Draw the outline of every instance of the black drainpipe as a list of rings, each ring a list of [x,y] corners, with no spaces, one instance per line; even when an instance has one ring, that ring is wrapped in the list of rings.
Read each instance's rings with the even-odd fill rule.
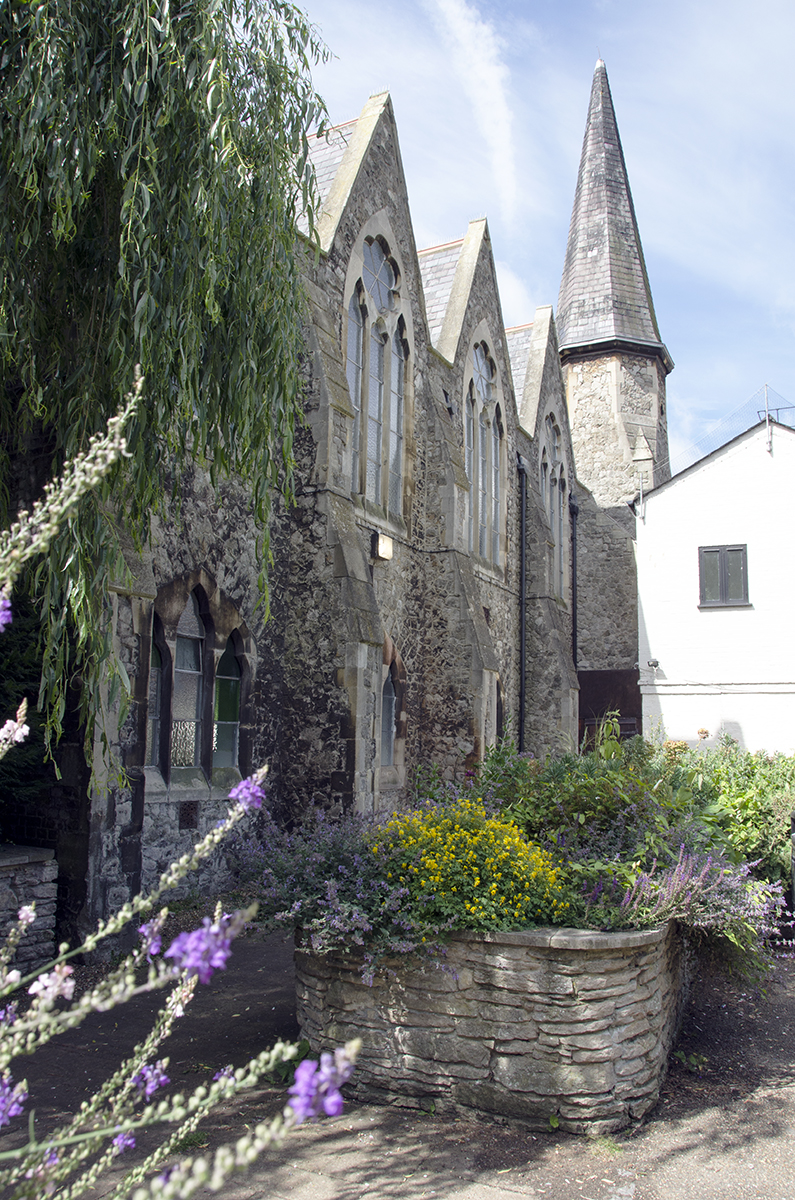
[[[520,639],[520,656],[518,748],[520,753],[524,751],[525,743],[526,677],[526,509],[527,487],[527,463],[521,455],[517,453],[517,464],[519,473],[520,493],[520,595],[519,599]]]
[[[572,655],[575,672],[577,671],[578,663],[577,594],[577,519],[579,508],[574,493],[569,494],[569,508],[571,520],[572,568]]]

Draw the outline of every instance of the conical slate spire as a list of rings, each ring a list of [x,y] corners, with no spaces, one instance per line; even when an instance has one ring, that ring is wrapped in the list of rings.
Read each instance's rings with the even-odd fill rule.
[[[587,349],[637,347],[660,355],[667,372],[673,365],[659,333],[605,66],[601,59],[596,63],[557,312],[561,354]]]

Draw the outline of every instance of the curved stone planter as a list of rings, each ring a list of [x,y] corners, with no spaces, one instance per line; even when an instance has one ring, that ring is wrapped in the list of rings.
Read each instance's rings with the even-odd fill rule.
[[[643,1116],[655,1104],[682,1006],[684,987],[683,956],[674,925],[651,931],[616,933],[561,929],[481,934],[458,933],[450,939],[441,968],[409,969],[398,959],[368,987],[361,980],[361,958],[352,953],[318,956],[296,949],[297,1012],[303,1034],[317,1053],[359,1035],[364,1042],[350,1090],[357,1099],[517,1119],[533,1128],[549,1128],[550,1118],[557,1117],[561,1129],[594,1135],[614,1131]]]

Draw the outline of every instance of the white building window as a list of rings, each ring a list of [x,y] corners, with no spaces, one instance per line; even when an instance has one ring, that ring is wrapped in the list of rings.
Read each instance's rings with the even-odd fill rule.
[[[399,294],[397,268],[385,243],[378,238],[364,241],[362,272],[347,307],[346,374],[354,417],[351,465],[351,490],[399,520],[403,515],[404,443],[406,364],[408,348]]]

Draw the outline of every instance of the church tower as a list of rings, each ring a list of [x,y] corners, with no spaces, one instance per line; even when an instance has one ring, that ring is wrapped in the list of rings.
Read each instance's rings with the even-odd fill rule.
[[[623,520],[627,503],[640,491],[659,484],[669,477],[665,393],[665,380],[674,365],[659,333],[605,65],[600,59],[596,64],[557,311],[557,325],[578,478],[591,490],[597,502]]]

